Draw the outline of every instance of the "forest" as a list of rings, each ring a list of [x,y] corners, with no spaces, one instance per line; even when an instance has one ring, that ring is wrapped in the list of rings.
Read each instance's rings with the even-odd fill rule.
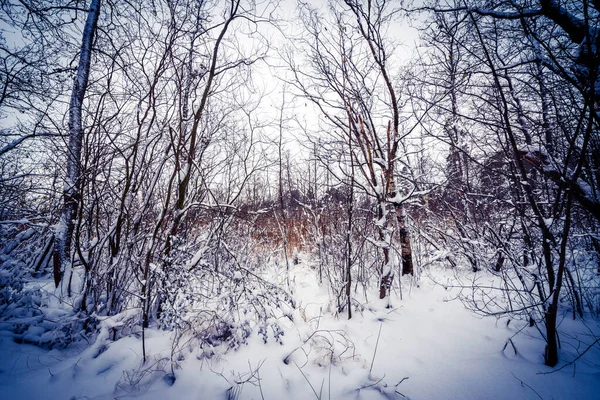
[[[600,0],[0,0],[0,391],[12,399],[215,398],[233,399],[298,398],[414,399],[595,398],[600,387],[600,94]]]

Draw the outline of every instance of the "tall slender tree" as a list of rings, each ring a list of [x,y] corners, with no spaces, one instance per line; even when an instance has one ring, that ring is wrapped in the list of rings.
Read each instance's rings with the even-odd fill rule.
[[[69,104],[69,139],[67,149],[67,167],[63,192],[63,206],[60,221],[56,229],[55,236],[53,258],[53,265],[54,281],[57,288],[60,283],[65,271],[65,266],[71,262],[71,250],[75,220],[81,197],[81,165],[82,145],[84,138],[84,129],[82,119],[82,110],[88,84],[93,52],[92,48],[100,14],[101,0],[92,0],[90,5],[83,31],[78,64]],[[68,290],[70,296],[70,284]]]

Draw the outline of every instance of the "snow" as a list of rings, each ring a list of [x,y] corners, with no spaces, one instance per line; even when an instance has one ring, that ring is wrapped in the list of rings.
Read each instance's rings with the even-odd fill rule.
[[[593,195],[594,191],[590,185],[588,183],[581,179],[580,178],[577,182],[578,187],[580,188],[584,195],[584,196],[588,198],[589,200],[594,201],[594,197]]]
[[[195,253],[193,257],[188,264],[188,268],[192,268],[196,266],[200,261],[208,249],[206,246],[203,246]]]
[[[391,247],[390,243],[383,240],[377,240],[369,238],[366,238],[366,241],[367,240],[375,246],[375,247],[385,249],[385,248],[389,248]]]
[[[402,193],[398,193],[393,197],[388,199],[389,202],[393,204],[397,204],[398,205],[403,203],[408,199],[411,197],[412,193],[409,195],[403,195]]]
[[[382,272],[382,276],[387,276],[392,273],[393,273],[393,264],[390,262],[383,266]]]
[[[144,366],[141,360],[141,340],[136,334],[111,342],[110,331],[136,315],[136,310],[129,310],[117,316],[103,319],[100,332],[95,342],[86,347],[46,350],[27,344],[16,344],[8,331],[0,330],[0,392],[5,399],[100,399],[131,398],[150,399],[227,398],[228,394],[240,399],[308,399],[312,398],[351,399],[407,398],[418,399],[575,399],[594,398],[600,385],[600,349],[592,349],[573,366],[548,374],[553,370],[543,365],[543,343],[536,328],[524,327],[523,322],[476,317],[455,300],[457,290],[443,288],[424,275],[418,283],[412,278],[402,277],[403,297],[393,291],[393,308],[386,308],[387,300],[357,298],[364,308],[361,312],[356,309],[350,321],[344,313],[336,314],[336,298],[318,279],[308,260],[303,259],[289,271],[296,303],[293,320],[281,319],[285,334],[282,346],[271,339],[266,345],[259,335],[254,335],[236,351],[227,352],[222,348],[186,347],[185,343],[171,341],[177,333],[146,329],[148,360]],[[563,364],[577,355],[574,338],[585,340],[600,332],[599,323],[591,318],[584,325],[565,316],[560,328],[570,334],[561,336]],[[443,270],[431,270],[428,274],[437,281],[453,281],[454,275]]]

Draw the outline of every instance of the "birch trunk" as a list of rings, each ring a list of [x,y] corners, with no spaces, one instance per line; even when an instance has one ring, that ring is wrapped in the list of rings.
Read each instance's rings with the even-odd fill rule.
[[[411,274],[409,275],[414,275],[414,270],[412,256],[412,250],[409,232],[406,227],[406,213],[405,209],[403,205],[396,205],[395,208],[398,225],[401,250],[402,268],[402,275]]]
[[[55,284],[57,288],[64,274],[65,265],[70,264],[72,238],[74,227],[74,222],[81,197],[81,168],[80,163],[84,131],[82,125],[82,107],[87,88],[92,54],[92,46],[100,11],[100,0],[92,0],[90,6],[83,32],[79,62],[70,100],[69,109],[69,141],[67,151],[67,171],[63,191],[63,207],[60,221],[55,231],[55,241],[53,253],[53,271]]]

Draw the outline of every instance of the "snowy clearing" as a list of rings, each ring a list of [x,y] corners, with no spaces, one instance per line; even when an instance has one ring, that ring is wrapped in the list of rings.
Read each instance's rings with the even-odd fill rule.
[[[1,331],[0,389],[5,399],[116,399],[127,398],[158,399],[213,399],[228,398],[251,399],[339,399],[343,398],[364,399],[394,398],[431,399],[596,399],[600,385],[600,350],[594,348],[572,365],[557,371],[543,365],[543,343],[535,328],[524,328],[520,334],[513,337],[523,326],[523,322],[507,323],[508,319],[480,318],[467,311],[458,300],[451,301],[455,290],[447,290],[422,276],[420,287],[405,287],[402,301],[395,294],[391,309],[379,300],[364,305],[365,309],[350,320],[344,315],[334,316],[326,286],[320,287],[314,271],[302,262],[291,271],[296,303],[294,322],[286,321],[283,346],[271,341],[265,345],[255,333],[239,350],[207,355],[200,349],[186,349],[177,355],[171,372],[171,333],[150,330],[147,336],[150,358],[146,365],[141,366],[141,340],[129,336],[112,343],[101,335],[95,344],[82,350],[44,350],[32,345],[16,344],[8,331]],[[600,330],[598,321],[587,321],[588,328],[566,315],[561,324],[563,365],[577,356],[577,350],[570,343]],[[452,279],[451,273],[437,271],[435,279]],[[503,348],[511,337],[512,343]]]

